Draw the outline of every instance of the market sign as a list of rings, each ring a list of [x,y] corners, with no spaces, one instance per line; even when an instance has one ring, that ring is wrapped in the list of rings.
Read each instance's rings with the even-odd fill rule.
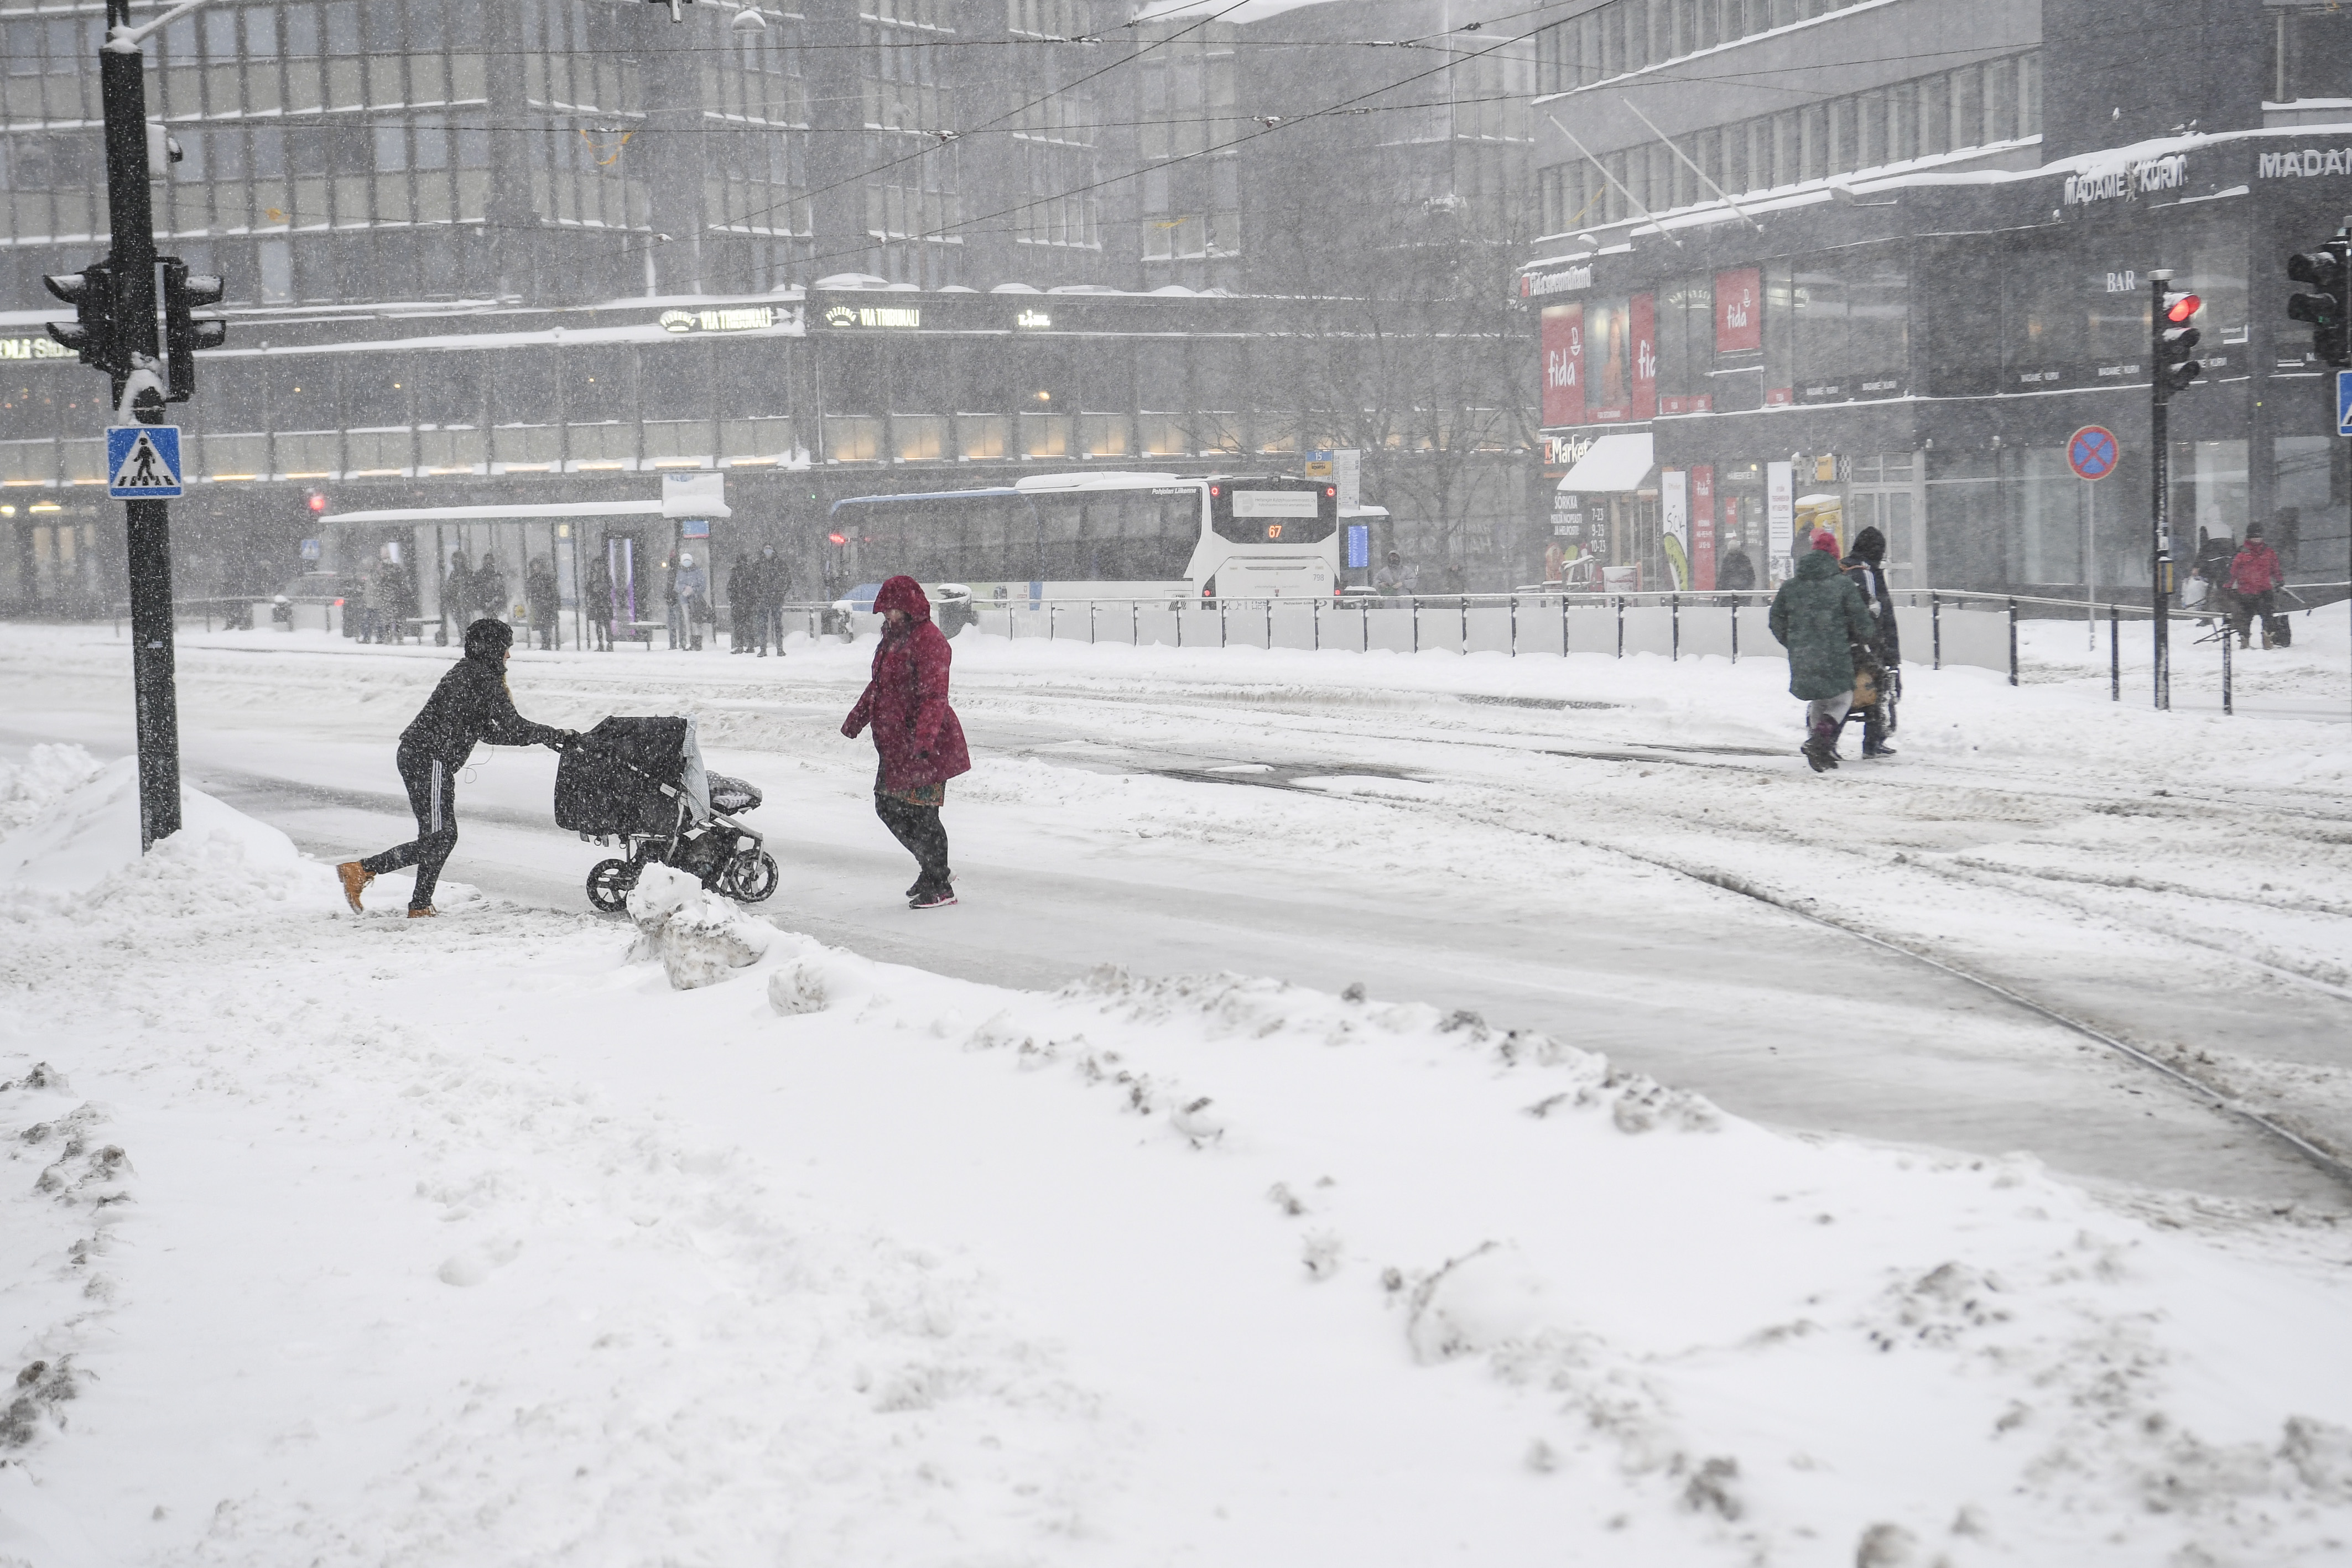
[[[693,332],[727,332],[765,329],[776,325],[776,311],[772,306],[694,310],[677,308],[664,311],[656,320],[666,331],[679,334]]]
[[[0,339],[0,361],[73,360],[78,358],[78,352],[44,337]]]
[[[2065,177],[2063,203],[2068,206],[2081,206],[2115,199],[2127,199],[2179,189],[2186,183],[2186,154],[2176,153],[2155,158],[2137,160]]]

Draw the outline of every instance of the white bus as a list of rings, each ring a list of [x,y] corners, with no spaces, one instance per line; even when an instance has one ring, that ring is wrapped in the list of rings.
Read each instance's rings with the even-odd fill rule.
[[[860,585],[850,595],[855,608],[865,609],[880,580],[902,572],[927,585],[968,586],[975,604],[1184,597],[1244,599],[1330,597],[1339,581],[1341,541],[1336,486],[1326,481],[1295,478],[1095,472],[1035,476],[1002,487],[844,498],[831,507],[829,542],[840,551],[841,580]]]

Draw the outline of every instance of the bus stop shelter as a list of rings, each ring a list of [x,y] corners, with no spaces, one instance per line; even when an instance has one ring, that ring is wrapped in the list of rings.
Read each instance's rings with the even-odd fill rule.
[[[672,543],[670,519],[728,517],[719,475],[665,476],[664,494],[659,498],[368,509],[331,514],[322,518],[332,570],[367,569],[387,543],[399,545],[415,578],[419,616],[429,622],[448,620],[450,608],[441,602],[451,555],[461,550],[471,571],[488,555],[508,584],[509,619],[534,558],[551,560],[557,577],[560,607],[572,619],[573,646],[583,645],[585,624],[600,615],[616,623],[636,622],[663,603],[653,574]],[[582,597],[589,550],[602,549],[613,580],[613,603],[604,607],[585,605]],[[660,523],[658,542],[633,524]]]

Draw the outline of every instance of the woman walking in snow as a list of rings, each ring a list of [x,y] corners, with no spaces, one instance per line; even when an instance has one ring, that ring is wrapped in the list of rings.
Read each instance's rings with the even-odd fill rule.
[[[1815,772],[1837,767],[1838,737],[1853,695],[1856,669],[1854,645],[1868,646],[1877,629],[1860,589],[1841,572],[1835,533],[1819,529],[1793,575],[1780,585],[1769,610],[1768,624],[1772,634],[1788,650],[1791,695],[1807,701],[1808,738],[1800,750]]]
[[[875,788],[875,810],[885,825],[919,862],[919,876],[907,891],[911,909],[931,909],[957,904],[948,861],[948,839],[940,817],[946,780],[971,769],[961,726],[948,701],[951,646],[932,621],[928,598],[916,580],[900,574],[883,583],[874,602],[885,623],[867,685],[841,728],[853,740],[870,724],[879,761]]]

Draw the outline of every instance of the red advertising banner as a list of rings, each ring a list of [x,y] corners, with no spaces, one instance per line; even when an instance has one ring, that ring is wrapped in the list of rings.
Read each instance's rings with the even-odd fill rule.
[[[1717,353],[1727,353],[1759,350],[1761,347],[1761,268],[1751,267],[1727,270],[1716,274],[1714,290]]]
[[[1586,397],[1584,377],[1584,307],[1580,303],[1545,307],[1541,313],[1540,327],[1543,364],[1541,395],[1542,426],[1548,428],[1579,425],[1586,421]]]
[[[1716,585],[1716,508],[1712,465],[1696,465],[1689,470],[1689,490],[1692,583],[1695,591],[1712,591]]]
[[[1654,329],[1654,296],[1643,295],[1632,298],[1592,301],[1586,306],[1583,353],[1585,418],[1595,423],[1653,419],[1656,414],[1656,351]]]
[[[1650,420],[1657,415],[1657,379],[1658,359],[1654,329],[1654,295],[1645,294],[1633,297],[1630,307],[1633,371],[1633,419]]]

